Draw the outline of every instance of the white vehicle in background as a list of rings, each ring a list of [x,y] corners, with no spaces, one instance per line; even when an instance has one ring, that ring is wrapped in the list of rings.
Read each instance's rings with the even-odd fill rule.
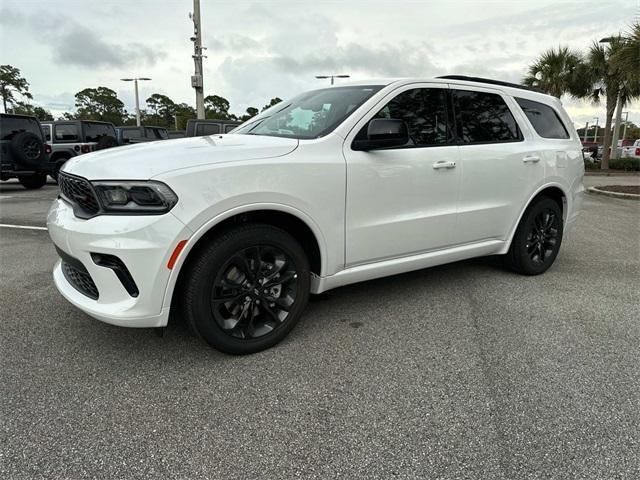
[[[629,146],[622,147],[622,151],[621,156],[624,157],[640,157],[640,139],[636,140],[635,140],[633,144]]]
[[[47,221],[50,236],[61,257],[54,269],[54,282],[64,297],[91,316],[116,325],[135,327],[165,327],[171,307],[184,317],[195,332],[216,348],[232,354],[252,353],[275,345],[291,331],[304,311],[309,295],[353,283],[479,256],[504,255],[508,267],[527,276],[543,273],[555,262],[566,228],[576,219],[582,202],[584,165],[580,140],[558,98],[492,80],[452,76],[433,79],[382,80],[349,84],[307,92],[271,108],[237,128],[233,133],[142,144],[88,154],[68,161],[58,176],[62,196],[53,203]]]

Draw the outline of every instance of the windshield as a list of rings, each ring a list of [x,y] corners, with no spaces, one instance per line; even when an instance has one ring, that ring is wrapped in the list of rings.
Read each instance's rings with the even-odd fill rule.
[[[356,109],[383,87],[378,85],[335,87],[307,92],[298,96],[291,100],[276,105],[232,132],[236,134],[263,135],[302,139],[312,139],[326,135],[334,129],[341,123]]]

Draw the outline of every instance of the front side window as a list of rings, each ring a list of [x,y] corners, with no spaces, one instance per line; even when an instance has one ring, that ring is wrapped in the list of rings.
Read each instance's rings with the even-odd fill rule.
[[[86,123],[84,129],[85,127],[85,142],[98,142],[102,137],[109,136],[115,137],[114,130],[112,126],[108,124],[96,123]]]
[[[234,131],[234,134],[264,135],[302,139],[311,139],[321,137],[329,133],[339,125],[353,112],[376,92],[383,87],[375,84],[375,86],[357,86],[335,87],[307,92],[298,96],[287,102],[282,102],[272,107],[262,115]]]
[[[447,89],[420,88],[406,91],[398,95],[379,111],[374,118],[383,118],[403,120],[407,124],[411,146],[433,146],[449,144],[453,142],[453,133],[449,119],[447,105]],[[360,131],[359,136],[366,133],[367,125]]]
[[[494,143],[520,141],[522,137],[516,121],[507,105],[500,95],[491,93],[460,90],[454,90],[455,104],[457,108],[457,120],[458,136],[463,144]]]
[[[77,141],[79,140],[77,125],[75,124],[59,124],[54,126],[55,135],[55,139],[62,142]]]
[[[537,133],[543,138],[558,139],[569,139],[569,134],[556,111],[551,107],[542,103],[520,98],[515,99],[531,123]]]

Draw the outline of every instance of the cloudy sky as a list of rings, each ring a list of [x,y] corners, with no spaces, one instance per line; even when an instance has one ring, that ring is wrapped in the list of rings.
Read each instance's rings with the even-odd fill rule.
[[[408,76],[432,76],[455,73],[483,76],[518,82],[529,64],[543,50],[561,44],[585,51],[592,41],[626,29],[640,14],[640,0],[560,1],[556,0],[426,1],[347,1],[243,1],[201,0],[204,46],[208,47],[208,57],[205,61],[205,95],[216,93],[230,99],[233,113],[241,113],[249,106],[261,107],[275,96],[284,98],[328,82],[314,79],[315,74],[346,73],[356,79]],[[157,92],[170,96],[174,101],[195,104],[189,78],[193,70],[191,37],[193,25],[187,16],[193,5],[192,0],[0,0],[0,63],[19,67],[30,83],[35,102],[57,113],[73,108],[74,93],[86,87],[105,86],[115,89],[130,111],[134,111],[132,85],[118,80],[128,76],[149,76],[153,81],[141,83],[141,99]],[[598,116],[603,124],[604,108],[567,98],[563,100],[577,127]],[[640,103],[629,105],[630,119],[640,124]]]

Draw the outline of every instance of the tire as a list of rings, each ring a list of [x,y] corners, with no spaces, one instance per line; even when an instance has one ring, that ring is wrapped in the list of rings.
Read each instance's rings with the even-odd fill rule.
[[[9,147],[10,151],[15,162],[22,168],[27,170],[40,168],[47,159],[42,139],[33,133],[25,131],[17,134],[12,138]]]
[[[38,189],[45,185],[47,176],[46,174],[34,174],[30,175],[22,175],[18,177],[19,183],[27,189]]]
[[[58,158],[52,169],[52,171],[50,175],[53,180],[57,183],[58,181],[58,175],[60,170],[63,165],[68,159],[69,158]]]
[[[96,146],[96,150],[100,150],[114,147],[118,146],[118,142],[117,141],[114,137],[106,135],[99,138],[99,139]]]
[[[556,201],[548,197],[540,197],[527,208],[519,224],[505,259],[507,266],[515,272],[526,275],[537,275],[543,273],[550,268],[558,254],[562,242],[563,232],[563,221],[561,208]]]
[[[254,353],[272,347],[286,337],[298,322],[308,302],[310,285],[310,270],[308,260],[301,246],[291,235],[273,226],[258,224],[250,224],[226,231],[199,250],[194,258],[189,260],[186,268],[182,294],[182,307],[190,328],[216,349],[229,354],[241,355]]]

